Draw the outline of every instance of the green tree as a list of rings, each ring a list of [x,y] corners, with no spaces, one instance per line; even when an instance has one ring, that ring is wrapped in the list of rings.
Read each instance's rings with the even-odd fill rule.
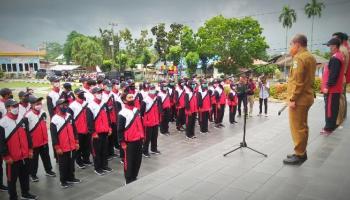
[[[181,46],[177,45],[176,46],[172,46],[169,48],[168,59],[174,62],[172,63],[177,66],[179,63],[182,56],[182,50]]]
[[[103,60],[103,64],[101,65],[101,69],[104,73],[105,72],[111,71],[112,67],[112,60]]]
[[[117,64],[120,67],[118,68],[122,71],[125,70],[128,63],[128,57],[126,53],[121,53],[116,56]]]
[[[45,60],[50,61],[54,61],[56,58],[62,54],[63,54],[63,45],[60,44],[56,42],[49,42],[45,44],[46,48],[45,46],[46,51]]]
[[[288,6],[284,6],[280,15],[279,16],[279,22],[281,22],[283,27],[286,29],[286,52],[288,48],[288,31],[296,21],[297,17],[296,11]],[[284,66],[284,78],[286,78],[286,66]]]
[[[205,22],[204,26],[200,27],[197,34],[199,38],[199,45],[198,52],[201,53],[204,59],[215,55],[219,57],[219,61],[216,66],[220,71],[229,74],[234,72],[241,67],[248,67],[252,65],[254,59],[261,59],[265,57],[268,46],[262,34],[262,29],[257,20],[247,17],[241,19],[233,18],[225,18],[220,15],[210,19]]]
[[[180,44],[180,39],[182,30],[184,26],[181,24],[174,23],[170,25],[170,30],[167,35],[168,45],[169,49],[172,46],[176,46]]]
[[[74,39],[81,36],[84,36],[76,31],[72,31],[67,37],[66,41],[64,45],[64,56],[66,60],[66,63],[69,64],[72,59],[72,44]]]
[[[187,72],[189,76],[191,76],[195,73],[196,73],[197,66],[199,61],[199,56],[197,52],[189,52],[186,56],[185,58],[187,66]]]
[[[145,50],[145,49],[149,49],[152,45],[153,41],[152,38],[148,38],[148,31],[146,30],[141,30],[140,37],[141,38],[135,39],[134,38],[135,48],[135,55],[136,53],[137,57],[141,57],[143,54]]]
[[[259,75],[273,75],[275,72],[277,68],[278,70],[278,66],[274,64],[269,64],[271,65],[266,65],[258,67],[254,69],[254,73],[258,74]]]
[[[316,0],[311,0],[311,2],[307,3],[304,8],[305,12],[305,13],[308,17],[312,19],[311,36],[311,45],[310,49],[312,52],[313,42],[313,36],[314,24],[314,20],[316,16],[321,17],[322,9],[325,8],[325,4],[323,2],[319,2]]]
[[[187,26],[184,26],[182,30],[182,32],[180,37],[181,47],[184,54],[187,55],[187,53],[192,52],[198,51],[197,50],[197,44],[196,37],[191,28]]]
[[[109,59],[114,60],[113,57],[113,53],[115,54],[118,53],[119,49],[120,39],[119,35],[113,32],[113,30],[99,28],[100,38],[100,42],[103,48],[103,55],[104,59]],[[113,42],[113,46],[111,46],[110,42]],[[113,48],[113,51],[112,50]]]
[[[151,63],[152,56],[151,52],[147,49],[144,49],[141,59],[141,62],[145,68],[147,65],[147,64]]]
[[[103,53],[102,48],[99,43],[85,36],[81,36],[76,38],[72,41],[72,57],[76,63],[81,65],[84,66],[90,67],[103,64],[102,63],[103,57]]]
[[[156,39],[154,45],[154,47],[159,56],[160,59],[166,63],[166,57],[168,49],[168,44],[167,33],[165,30],[165,24],[163,23],[161,23],[151,28],[151,31],[153,35]]]

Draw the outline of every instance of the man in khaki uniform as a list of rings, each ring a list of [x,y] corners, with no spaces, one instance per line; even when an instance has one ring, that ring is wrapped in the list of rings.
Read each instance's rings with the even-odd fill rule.
[[[293,65],[291,66],[288,81],[288,94],[287,98],[289,107],[289,120],[291,133],[295,148],[294,149],[295,153],[287,156],[287,158],[283,160],[284,163],[294,165],[303,163],[307,158],[306,150],[308,139],[308,126],[307,122],[308,118],[308,112],[314,101],[314,93],[312,85],[314,81],[316,65],[316,60],[307,49],[307,37],[298,33],[291,42],[291,48],[290,53],[293,58]]]

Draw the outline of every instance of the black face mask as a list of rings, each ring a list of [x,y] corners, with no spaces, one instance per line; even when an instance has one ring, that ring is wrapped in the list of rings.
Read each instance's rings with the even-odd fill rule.
[[[66,113],[68,111],[68,107],[60,107],[60,111],[63,113]]]
[[[9,99],[13,99],[13,95],[12,94],[8,96]]]
[[[84,93],[80,93],[78,96],[79,99],[86,100],[85,95],[84,97]]]

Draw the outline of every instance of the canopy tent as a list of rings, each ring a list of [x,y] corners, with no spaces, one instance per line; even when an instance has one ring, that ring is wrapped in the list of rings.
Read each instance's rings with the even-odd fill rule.
[[[276,59],[278,60],[274,63],[280,66],[284,66],[286,63],[286,66],[290,66],[293,65],[293,61],[292,56],[288,55],[284,55],[282,56],[278,59]],[[315,57],[316,61],[317,64],[320,65],[328,63],[328,60],[322,57],[315,54],[312,55]]]
[[[62,71],[66,71],[81,70],[85,70],[84,68],[79,65],[56,65],[52,67],[51,66],[50,70]]]

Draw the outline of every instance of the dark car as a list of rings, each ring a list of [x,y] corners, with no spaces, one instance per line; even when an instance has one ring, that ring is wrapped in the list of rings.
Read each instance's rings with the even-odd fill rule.
[[[42,79],[46,77],[47,75],[47,70],[45,69],[39,69],[36,73],[35,78],[38,79]]]
[[[121,72],[115,71],[111,71],[109,72],[105,72],[105,78],[110,80],[114,79],[121,80],[134,79],[134,73],[131,71],[125,71]]]

